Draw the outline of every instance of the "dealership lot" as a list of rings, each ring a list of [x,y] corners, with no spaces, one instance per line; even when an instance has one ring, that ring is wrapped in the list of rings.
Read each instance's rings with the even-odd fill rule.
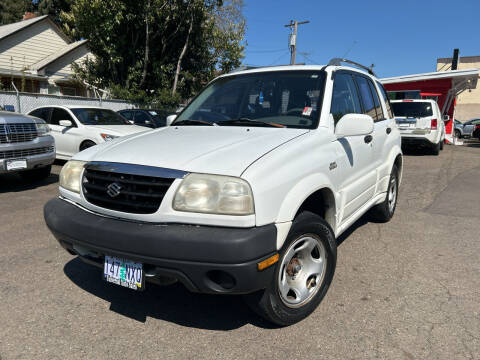
[[[161,288],[148,284],[146,292],[138,293],[101,281],[101,271],[69,255],[58,245],[44,224],[42,209],[44,203],[57,194],[59,166],[55,166],[49,181],[35,185],[25,183],[15,176],[0,176],[0,268],[2,272],[0,279],[0,359],[106,358],[111,359],[138,358],[365,358],[443,358],[480,358],[480,273],[478,224],[480,220],[480,144],[473,141],[462,147],[446,146],[440,156],[405,154],[404,175],[396,214],[389,224],[374,224],[363,218],[339,240],[338,263],[334,281],[324,301],[309,318],[291,327],[275,328],[253,315],[239,298],[190,294],[180,285]]]

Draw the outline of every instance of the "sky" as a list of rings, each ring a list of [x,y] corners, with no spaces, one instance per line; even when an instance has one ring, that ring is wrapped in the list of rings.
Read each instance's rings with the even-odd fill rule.
[[[245,58],[244,65],[260,66],[288,64],[290,60],[288,45],[289,29],[283,26],[292,20],[303,21],[309,19],[310,23],[299,26],[297,42],[297,62],[304,62],[308,64],[326,64],[333,57],[345,57],[365,65],[375,64],[374,70],[379,78],[436,71],[436,58],[452,56],[454,48],[460,48],[460,56],[480,56],[480,0],[457,0],[453,1],[409,0],[356,0],[337,1],[315,0],[245,0],[244,15],[247,22]]]

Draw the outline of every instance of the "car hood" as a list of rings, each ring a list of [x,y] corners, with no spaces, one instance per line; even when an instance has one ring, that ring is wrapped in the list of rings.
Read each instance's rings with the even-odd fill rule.
[[[245,127],[202,126],[173,126],[147,132],[118,139],[87,150],[79,154],[75,159],[87,161],[101,161],[127,163],[175,169],[192,172],[196,172],[238,176],[252,163],[266,153],[291,140],[308,132],[310,130],[300,129]]]
[[[0,124],[24,123],[35,123],[36,121],[40,122],[44,122],[43,121],[34,117],[27,115],[4,111],[0,111]]]
[[[100,133],[105,133],[111,135],[119,136],[123,136],[132,134],[149,130],[151,129],[135,125],[85,125],[85,128]]]

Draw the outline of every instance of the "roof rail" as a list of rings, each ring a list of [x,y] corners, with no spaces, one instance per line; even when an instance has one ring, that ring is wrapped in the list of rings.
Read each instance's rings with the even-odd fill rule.
[[[341,63],[347,63],[358,67],[362,69],[367,71],[370,75],[376,76],[372,69],[374,65],[372,63],[371,67],[368,67],[348,59],[340,58],[334,58],[329,61],[329,62],[327,66],[341,66]]]

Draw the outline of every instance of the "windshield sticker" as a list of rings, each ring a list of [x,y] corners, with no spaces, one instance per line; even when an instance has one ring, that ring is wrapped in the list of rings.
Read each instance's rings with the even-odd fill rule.
[[[261,91],[259,95],[259,104],[261,105],[263,103],[264,99],[263,92]]]
[[[313,108],[311,107],[304,107],[302,114],[304,116],[310,116],[313,110]]]
[[[313,74],[312,76],[311,74],[311,78],[318,78],[318,74]]]

